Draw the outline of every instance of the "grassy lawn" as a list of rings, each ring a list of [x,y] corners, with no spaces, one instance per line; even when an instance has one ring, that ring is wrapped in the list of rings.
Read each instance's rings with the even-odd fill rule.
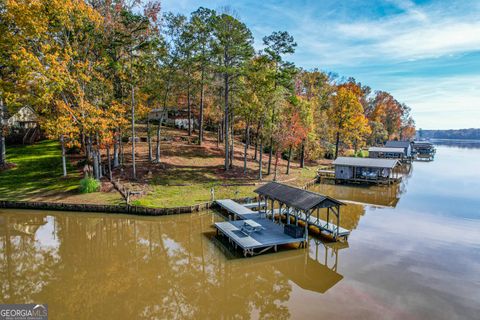
[[[168,207],[187,206],[209,201],[211,200],[211,188],[214,188],[215,199],[254,197],[256,194],[252,191],[259,187],[259,185],[228,185],[229,181],[218,182],[213,179],[209,182],[180,185],[170,185],[175,183],[198,182],[198,180],[182,179],[182,175],[176,175],[176,178],[166,179],[154,184],[150,185],[150,189],[147,195],[139,199],[132,202],[132,204],[151,207]],[[298,186],[302,186],[307,182],[315,178],[316,172],[315,167],[302,169],[292,170],[292,179],[295,179],[294,184]],[[232,184],[236,182],[232,180]]]
[[[7,147],[7,161],[16,165],[15,167],[0,173],[0,200],[33,201],[56,201],[82,203],[99,203],[115,201],[118,197],[117,195],[108,193],[98,193],[83,195],[78,193],[79,182],[81,178],[80,173],[67,162],[68,177],[63,179],[62,172],[62,164],[60,147],[58,142],[54,141],[44,141],[31,145],[27,145]]]
[[[58,143],[53,141],[43,141],[34,145],[7,147],[7,161],[15,164],[17,166],[0,174],[0,199],[5,200],[26,200],[38,194],[45,194],[59,192],[66,192],[74,190],[78,188],[80,178],[78,173],[72,173],[66,179],[62,177],[61,155]],[[69,167],[68,169],[71,173],[73,168]]]
[[[211,200],[211,189],[214,188],[215,199],[254,197],[253,191],[260,185],[257,177],[258,163],[252,160],[253,150],[249,156],[247,174],[243,174],[243,148],[240,143],[236,143],[236,156],[233,169],[227,172],[223,170],[223,150],[216,146],[216,138],[209,135],[204,145],[200,147],[184,141],[185,131],[167,129],[172,141],[162,144],[162,162],[158,164],[148,162],[147,144],[143,142],[137,144],[137,171],[138,179],[134,181],[128,178],[131,167],[126,153],[126,164],[123,170],[115,169],[114,179],[119,179],[128,190],[141,191],[142,195],[133,199],[132,204],[151,207],[166,207],[189,206]],[[0,172],[0,200],[37,201],[76,203],[111,204],[124,202],[117,191],[80,194],[78,189],[81,177],[79,170],[68,163],[68,178],[62,178],[61,150],[57,141],[43,141],[34,145],[7,147],[7,161],[17,165],[13,168]],[[300,168],[298,162],[292,162],[290,175],[286,175],[286,161],[280,160],[278,181],[298,186],[302,186],[314,178],[319,164],[311,163],[310,167]],[[264,176],[264,182],[272,181],[273,174]],[[267,156],[264,157],[264,174],[266,168]],[[105,182],[103,190],[108,190],[109,184]]]

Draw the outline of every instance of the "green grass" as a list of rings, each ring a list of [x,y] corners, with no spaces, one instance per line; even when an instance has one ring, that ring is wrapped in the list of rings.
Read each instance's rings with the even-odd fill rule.
[[[182,186],[154,186],[150,193],[138,200],[133,201],[131,204],[152,207],[167,207],[188,206],[212,200],[211,199],[211,188],[213,187],[215,191],[215,199],[230,198],[235,198],[252,197],[256,195],[252,191],[259,186],[223,186],[219,184],[206,183],[204,184],[197,184]]]
[[[68,178],[63,178],[62,173],[61,154],[58,142],[52,141],[43,141],[33,145],[7,147],[7,161],[16,165],[15,167],[0,173],[0,200],[28,200],[38,195],[72,191],[78,189],[80,177],[69,164],[68,169],[69,174]]]
[[[215,189],[215,199],[255,197],[256,195],[253,191],[259,187],[254,185],[232,186],[225,186],[218,182],[213,181],[207,182],[208,178],[205,177],[205,182],[192,184],[192,182],[202,181],[202,179],[191,179],[187,173],[186,177],[181,175],[176,175],[176,179],[172,178],[167,180],[169,184],[177,183],[181,185],[166,185],[165,183],[159,183],[152,185],[147,195],[139,199],[132,202],[132,204],[137,205],[151,207],[167,207],[188,206],[204,202],[211,201],[211,188]],[[316,167],[302,169],[294,175],[293,173],[291,177],[296,179],[291,184],[302,186],[316,177]],[[223,183],[228,184],[228,179]],[[198,175],[198,170],[195,171]]]

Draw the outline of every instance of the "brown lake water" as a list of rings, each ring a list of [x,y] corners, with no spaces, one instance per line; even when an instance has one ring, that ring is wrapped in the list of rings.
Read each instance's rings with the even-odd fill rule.
[[[255,318],[288,319],[332,317],[338,319],[480,319],[480,144],[437,145],[436,161],[426,163],[414,162],[410,173],[401,185],[389,188],[318,185],[312,189],[348,202],[342,209],[342,226],[353,230],[347,243],[332,244],[311,237],[308,249],[288,250],[247,259],[234,257],[214,237],[213,222],[222,218],[212,212],[166,217],[146,218],[118,215],[0,210],[0,303],[48,303],[50,319],[210,319]]]

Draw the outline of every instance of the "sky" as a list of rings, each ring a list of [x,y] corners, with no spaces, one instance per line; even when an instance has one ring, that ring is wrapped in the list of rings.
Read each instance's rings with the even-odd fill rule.
[[[397,100],[410,106],[417,128],[438,129],[480,128],[480,0],[423,0],[419,1],[403,0],[272,0],[208,0],[204,1],[184,0],[162,0],[163,10],[187,15],[201,6],[221,11],[227,7],[250,28],[254,36],[256,49],[262,49],[262,37],[276,31],[287,31],[293,36],[298,45],[294,54],[284,58],[306,69],[317,68],[324,71],[337,73],[341,77],[352,77],[375,90],[383,90],[391,93]]]

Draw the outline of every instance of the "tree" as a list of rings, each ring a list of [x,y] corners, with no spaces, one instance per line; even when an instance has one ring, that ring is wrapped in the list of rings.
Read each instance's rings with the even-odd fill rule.
[[[214,52],[217,54],[219,63],[218,68],[219,73],[222,74],[223,79],[224,111],[224,127],[225,149],[225,162],[224,167],[227,172],[231,164],[230,151],[230,139],[229,130],[231,125],[230,120],[232,117],[232,109],[230,105],[231,86],[233,81],[235,81],[241,72],[244,63],[253,56],[253,38],[251,33],[244,23],[241,22],[232,16],[224,13],[220,15],[215,19],[214,28],[214,34],[215,38],[214,47]]]
[[[335,157],[337,159],[340,140],[341,136],[347,140],[351,137],[352,129],[360,119],[365,126],[366,122],[363,121],[363,108],[358,98],[356,91],[351,89],[349,86],[339,86],[335,96],[333,96],[332,107],[330,112],[330,116],[332,127],[335,131]]]
[[[202,145],[204,133],[204,115],[205,93],[205,86],[208,81],[207,75],[211,64],[212,54],[212,43],[213,39],[212,35],[214,23],[216,16],[215,11],[201,7],[191,14],[191,23],[190,23],[192,30],[195,53],[194,60],[199,67],[200,75],[200,88],[199,125],[198,141],[199,145]]]
[[[278,83],[285,84],[285,75],[288,75],[291,67],[291,65],[282,61],[282,55],[289,54],[293,54],[297,45],[292,36],[286,31],[277,31],[279,32],[274,32],[269,36],[263,37],[263,42],[266,47],[265,50],[266,53],[274,63],[275,69],[275,75],[274,86],[276,90]],[[273,135],[270,136],[270,148],[267,174],[271,174],[271,165],[273,149]],[[274,109],[272,113],[272,123],[275,123],[276,110]]]

